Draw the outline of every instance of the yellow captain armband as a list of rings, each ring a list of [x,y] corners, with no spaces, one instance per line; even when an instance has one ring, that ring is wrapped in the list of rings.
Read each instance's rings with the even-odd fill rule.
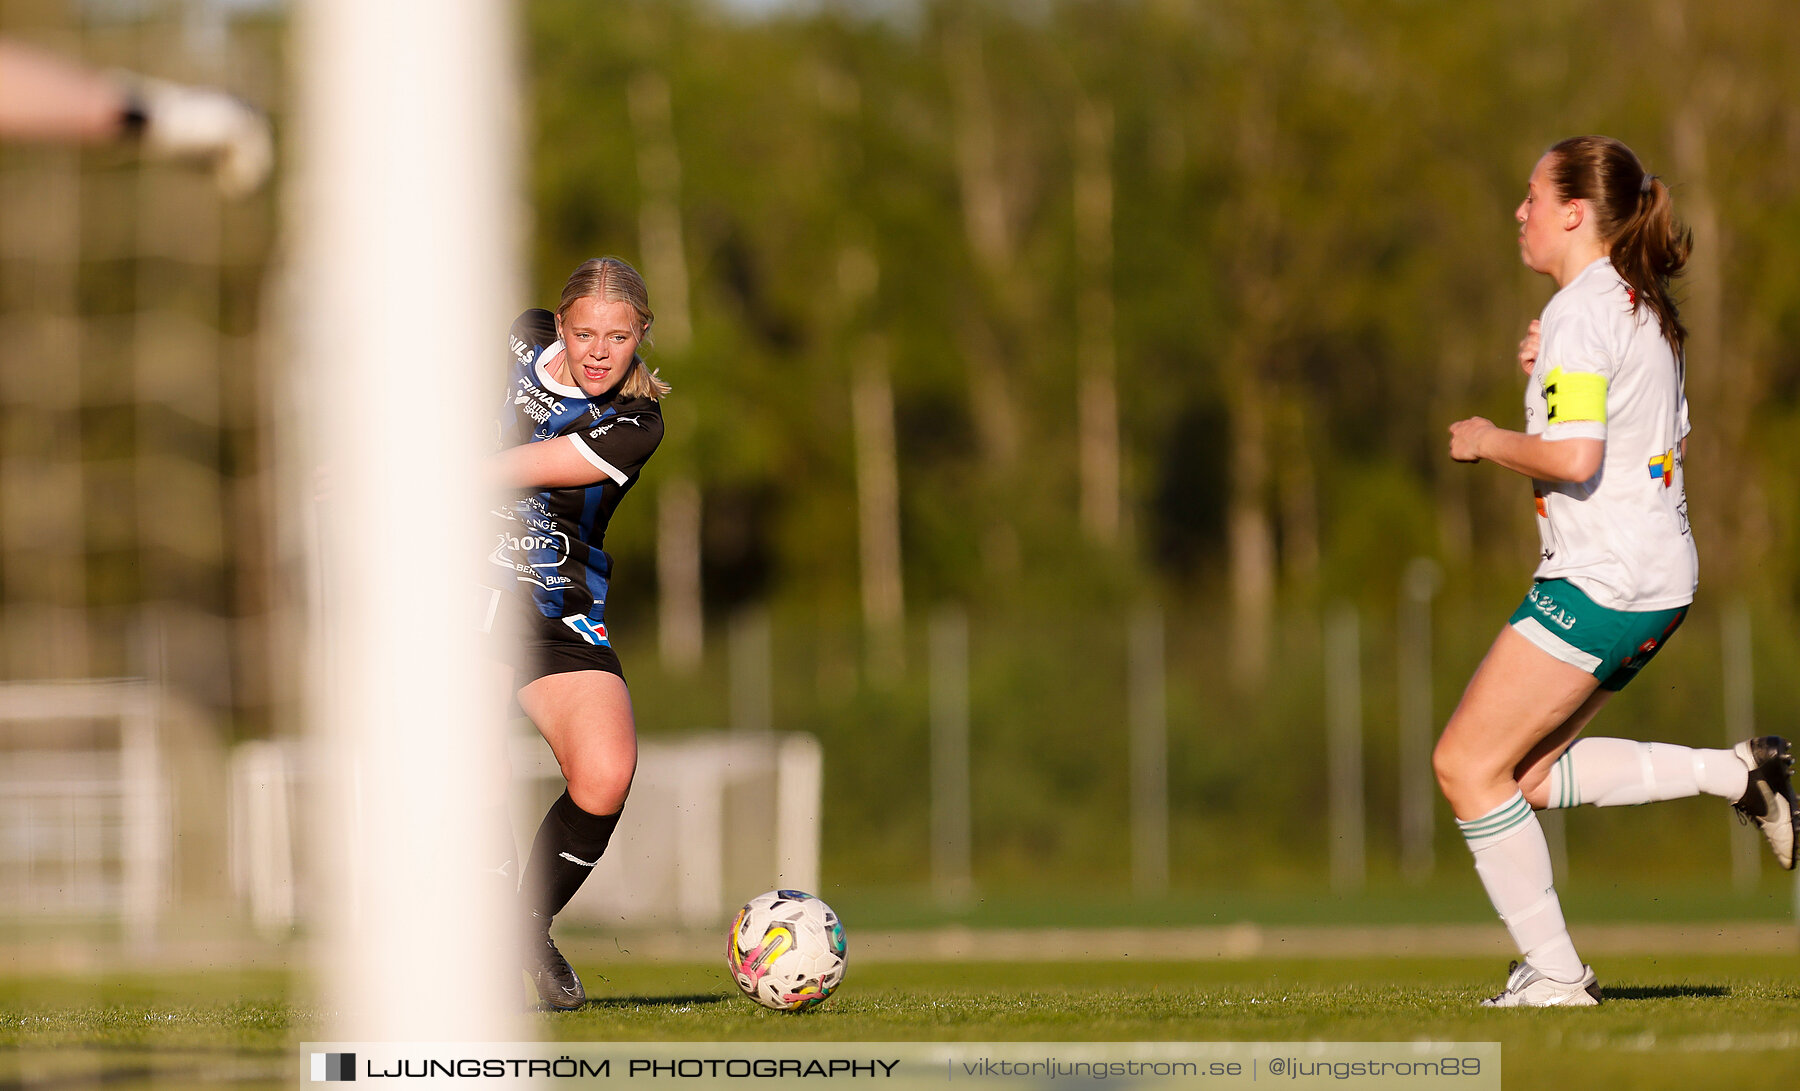
[[[1560,367],[1555,367],[1546,378],[1543,387],[1547,410],[1546,419],[1547,424],[1581,421],[1606,422],[1606,409],[1607,380],[1603,375],[1579,372],[1566,372]]]

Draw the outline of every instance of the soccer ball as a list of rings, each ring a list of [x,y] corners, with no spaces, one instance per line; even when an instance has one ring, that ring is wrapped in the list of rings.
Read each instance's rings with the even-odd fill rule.
[[[766,1008],[784,1011],[804,1010],[822,1003],[842,981],[846,966],[845,934],[836,914],[824,902],[805,892],[776,889],[753,898],[738,911],[728,934],[727,969],[745,995]]]

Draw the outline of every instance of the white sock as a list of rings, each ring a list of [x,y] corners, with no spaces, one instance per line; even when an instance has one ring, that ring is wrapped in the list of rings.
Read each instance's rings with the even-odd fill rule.
[[[1612,738],[1582,738],[1569,747],[1552,768],[1548,781],[1548,808],[1566,808],[1588,803],[1598,806],[1624,806],[1704,794],[1719,796],[1734,801],[1742,797],[1747,785],[1748,769],[1732,750],[1711,750]]]
[[[1553,980],[1570,983],[1580,980],[1585,971],[1568,933],[1556,893],[1549,849],[1539,821],[1520,791],[1489,813],[1468,821],[1456,821],[1474,856],[1475,867],[1494,907],[1528,963]]]

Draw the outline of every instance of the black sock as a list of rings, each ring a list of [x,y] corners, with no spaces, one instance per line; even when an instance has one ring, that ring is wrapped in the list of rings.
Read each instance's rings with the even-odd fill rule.
[[[522,887],[526,907],[548,926],[548,921],[568,903],[599,861],[619,820],[620,814],[594,815],[579,808],[565,791],[550,807],[535,836],[526,867]]]

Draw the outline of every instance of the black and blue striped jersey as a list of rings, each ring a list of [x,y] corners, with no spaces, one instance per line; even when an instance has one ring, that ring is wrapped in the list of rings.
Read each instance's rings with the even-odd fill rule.
[[[527,596],[545,618],[560,619],[578,638],[595,645],[608,644],[603,618],[612,561],[602,548],[608,521],[663,437],[659,403],[652,399],[622,397],[589,398],[578,386],[555,381],[546,367],[562,350],[550,311],[534,310],[521,315],[510,332],[511,366],[507,390],[496,422],[498,448],[539,441],[571,442],[601,475],[596,483],[585,487],[546,489],[520,495],[494,513],[499,521],[489,559],[494,566],[512,572],[514,588]]]

